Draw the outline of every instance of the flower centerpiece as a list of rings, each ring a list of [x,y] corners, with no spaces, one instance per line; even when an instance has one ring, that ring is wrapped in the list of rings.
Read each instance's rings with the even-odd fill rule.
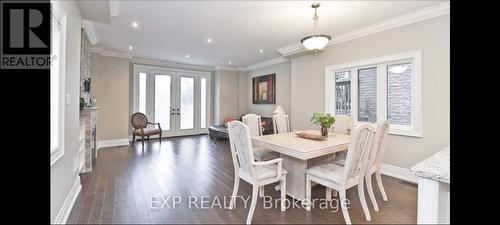
[[[227,128],[228,123],[236,119],[229,117],[228,117],[224,119],[224,124]]]
[[[310,120],[312,122],[317,125],[320,125],[321,127],[321,135],[324,136],[328,136],[328,129],[333,125],[335,121],[334,117],[329,114],[324,115],[324,114],[319,112],[315,112]]]

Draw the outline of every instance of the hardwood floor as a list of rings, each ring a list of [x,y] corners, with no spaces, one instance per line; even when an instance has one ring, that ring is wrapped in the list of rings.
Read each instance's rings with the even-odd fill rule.
[[[229,197],[232,193],[234,174],[230,150],[227,141],[212,141],[207,135],[182,137],[164,138],[160,144],[157,139],[149,141],[142,150],[140,142],[136,142],[135,146],[112,147],[100,149],[98,153],[97,165],[91,173],[82,174],[82,189],[68,219],[68,223],[245,223],[248,210],[243,207],[244,201],[240,199],[235,210],[225,209],[229,204]],[[347,196],[351,201],[350,216],[353,223],[416,223],[417,199],[417,186],[394,178],[383,176],[383,181],[389,199],[388,203],[383,201],[375,183],[374,190],[380,209],[379,213],[374,211],[366,193],[366,195],[372,218],[371,222],[366,221],[358,197],[356,188],[348,189]],[[332,208],[320,209],[319,204],[309,212],[301,208],[288,208],[286,212],[281,212],[278,208],[264,209],[263,199],[259,198],[252,223],[257,224],[268,223],[294,223],[298,224],[315,223],[345,223],[341,211],[334,212]],[[238,194],[244,198],[251,196],[251,185],[241,180]],[[264,192],[274,200],[279,198],[279,192],[274,190],[274,185],[267,185]],[[324,198],[324,187],[315,185],[312,194],[313,198]],[[213,209],[202,209],[202,200],[206,201],[203,206],[212,206],[216,198],[220,201],[221,208],[216,203]],[[179,196],[181,202],[174,208],[172,197],[166,202],[167,196]],[[165,202],[171,207],[159,208]],[[192,199],[189,205],[189,196],[197,196]]]

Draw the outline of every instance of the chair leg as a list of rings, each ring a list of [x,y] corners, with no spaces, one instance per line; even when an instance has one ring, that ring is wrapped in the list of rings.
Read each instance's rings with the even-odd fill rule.
[[[388,199],[384,188],[382,182],[380,170],[379,170],[375,172],[376,178],[377,183],[380,191],[382,195],[384,201],[388,201]]]
[[[143,150],[144,148],[144,136],[142,136],[141,139],[142,145]]]
[[[230,202],[230,209],[234,209],[235,208],[235,204],[237,193],[238,193],[239,185],[240,178],[239,177],[235,177],[234,185],[233,190],[233,191]]]
[[[265,196],[264,191],[264,186],[260,186],[259,189],[259,197],[264,197]]]
[[[369,210],[367,206],[367,204],[364,192],[364,185],[363,183],[364,179],[361,179],[360,183],[356,186],[358,186],[358,194],[363,210],[367,221],[371,221],[371,216]]]
[[[148,143],[150,140],[150,136],[148,134],[147,139]]]
[[[312,205],[311,198],[311,180],[306,175],[306,194],[305,198],[306,202],[306,211],[310,211],[311,209],[311,203]]]
[[[332,189],[328,187],[326,187],[325,196],[325,197],[327,201],[331,201],[332,197]]]
[[[162,137],[162,133],[160,131],[159,137],[159,141],[161,145]]]
[[[280,189],[281,193],[280,200],[281,198],[281,211],[286,211],[286,175],[284,175],[280,183],[281,185]]]
[[[253,184],[252,199],[250,207],[249,214],[248,213],[246,224],[251,224],[252,219],[256,205],[258,197],[258,193],[259,187],[258,187],[254,185]]]
[[[338,196],[338,191],[336,190],[332,190],[333,192],[333,196],[336,197]]]
[[[378,205],[376,201],[376,199],[374,195],[372,184],[372,180],[371,178],[372,174],[369,174],[369,173],[365,175],[365,180],[367,188],[367,189],[369,196],[374,208],[374,210],[378,212],[379,210]]]
[[[132,144],[136,143],[135,142],[135,138],[136,138],[134,133],[133,132],[133,137]]]
[[[343,207],[345,206],[343,205],[347,203],[346,198],[346,190],[341,190],[340,192],[339,190],[340,199],[340,203],[342,211],[344,218],[346,224],[351,224],[350,216],[349,215],[347,206]]]

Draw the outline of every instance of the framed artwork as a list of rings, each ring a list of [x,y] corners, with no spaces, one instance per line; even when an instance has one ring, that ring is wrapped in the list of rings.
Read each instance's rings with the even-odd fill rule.
[[[276,99],[275,86],[276,88],[275,75],[277,74],[269,74],[267,75],[255,77],[252,80],[252,99],[253,99],[252,103],[255,104],[274,104],[276,103]]]

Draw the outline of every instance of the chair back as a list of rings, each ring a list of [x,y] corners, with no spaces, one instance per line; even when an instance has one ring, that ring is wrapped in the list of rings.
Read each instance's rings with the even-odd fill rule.
[[[254,162],[253,146],[252,145],[249,127],[239,121],[231,121],[228,125],[228,130],[230,145],[234,167],[235,169],[235,174],[239,174],[240,171],[247,173],[251,176],[255,174],[253,170],[252,162]]]
[[[368,163],[368,170],[374,170],[372,169],[378,170],[381,164],[385,150],[385,146],[387,141],[390,125],[388,121],[387,120],[377,124],[374,135],[373,139],[373,143],[371,149],[370,155]]]
[[[273,118],[273,128],[274,134],[285,133],[291,132],[291,130],[288,115],[282,113],[278,113],[274,115],[273,114],[272,120]]]
[[[132,126],[136,129],[142,128],[146,128],[147,126],[148,119],[147,118],[144,114],[140,112],[135,112],[131,117],[131,122]]]
[[[347,115],[334,115],[335,121],[333,125],[333,130],[332,128],[333,133],[345,134],[349,134],[349,132],[352,127],[352,117]]]
[[[243,123],[249,127],[251,137],[258,136],[262,136],[262,129],[261,116],[260,116],[256,114],[247,114],[242,117],[242,119]]]
[[[345,184],[347,185],[352,181],[357,180],[363,176],[369,154],[365,153],[369,151],[370,146],[372,137],[373,125],[369,123],[364,123],[358,125],[354,130],[351,136],[350,142],[347,153],[345,167]]]

